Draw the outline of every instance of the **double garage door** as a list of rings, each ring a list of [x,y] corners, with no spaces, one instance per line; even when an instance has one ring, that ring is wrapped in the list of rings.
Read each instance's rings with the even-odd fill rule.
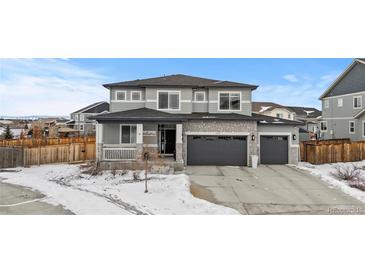
[[[247,165],[247,136],[188,136],[187,149],[187,165],[220,165],[243,166]]]
[[[247,166],[247,136],[188,136],[187,143],[187,165],[219,165],[242,166]],[[260,164],[288,164],[288,136],[260,136]]]

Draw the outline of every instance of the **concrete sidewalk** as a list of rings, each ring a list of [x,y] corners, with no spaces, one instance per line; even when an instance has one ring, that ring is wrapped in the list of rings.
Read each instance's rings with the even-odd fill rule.
[[[74,214],[70,211],[65,209],[61,206],[55,206],[41,201],[45,196],[40,193],[21,186],[18,186],[2,182],[0,178],[0,215],[67,215]]]
[[[365,204],[340,191],[331,187],[317,178],[304,171],[299,170],[289,166],[283,165],[261,165],[256,169],[246,167],[188,166],[185,171],[190,177],[192,184],[191,188],[193,195],[210,201],[237,209],[241,214],[365,214]]]

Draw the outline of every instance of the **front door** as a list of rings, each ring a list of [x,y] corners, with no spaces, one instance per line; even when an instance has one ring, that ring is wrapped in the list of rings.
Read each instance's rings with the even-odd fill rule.
[[[161,128],[160,131],[160,153],[162,154],[175,155],[176,134],[176,130],[174,129]]]

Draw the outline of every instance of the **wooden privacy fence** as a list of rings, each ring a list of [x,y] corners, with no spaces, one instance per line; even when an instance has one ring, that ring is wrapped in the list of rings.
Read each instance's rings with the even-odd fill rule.
[[[0,168],[10,168],[20,166],[22,166],[24,162],[23,159],[23,148],[21,147],[0,147]]]
[[[302,142],[300,146],[301,152],[301,160],[314,164],[320,164],[342,162],[349,162],[365,160],[365,141],[351,141],[348,139],[335,139],[337,140],[310,141]]]
[[[95,143],[69,143],[71,144],[57,145],[51,145],[35,147],[0,147],[0,168],[8,168],[22,166],[40,165],[44,164],[59,163],[72,163],[93,160],[95,160],[95,152],[96,148]]]
[[[15,146],[32,147],[42,146],[53,145],[69,144],[76,143],[95,143],[96,139],[94,136],[90,136],[92,137],[81,137],[59,138],[54,138],[32,139],[20,139],[4,140],[0,140],[0,147],[11,147]]]

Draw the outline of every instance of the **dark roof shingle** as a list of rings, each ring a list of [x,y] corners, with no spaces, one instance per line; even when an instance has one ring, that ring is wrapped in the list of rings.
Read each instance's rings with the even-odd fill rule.
[[[116,112],[109,113],[97,115],[90,117],[90,119],[94,119],[101,122],[110,122],[114,121],[123,122],[157,122],[161,121],[168,122],[182,122],[192,120],[204,120],[208,121],[225,120],[230,121],[235,120],[256,121],[260,123],[278,124],[293,125],[297,125],[302,124],[296,121],[281,119],[269,116],[254,114],[251,116],[234,113],[208,113],[174,114],[147,108],[140,108],[131,110]]]
[[[180,74],[174,74],[176,75],[171,75],[159,77],[143,79],[106,84],[102,85],[107,88],[112,87],[137,87],[160,86],[181,86],[202,88],[205,87],[241,87],[255,89],[259,86],[255,85],[241,83],[228,81],[223,81],[192,76]]]

